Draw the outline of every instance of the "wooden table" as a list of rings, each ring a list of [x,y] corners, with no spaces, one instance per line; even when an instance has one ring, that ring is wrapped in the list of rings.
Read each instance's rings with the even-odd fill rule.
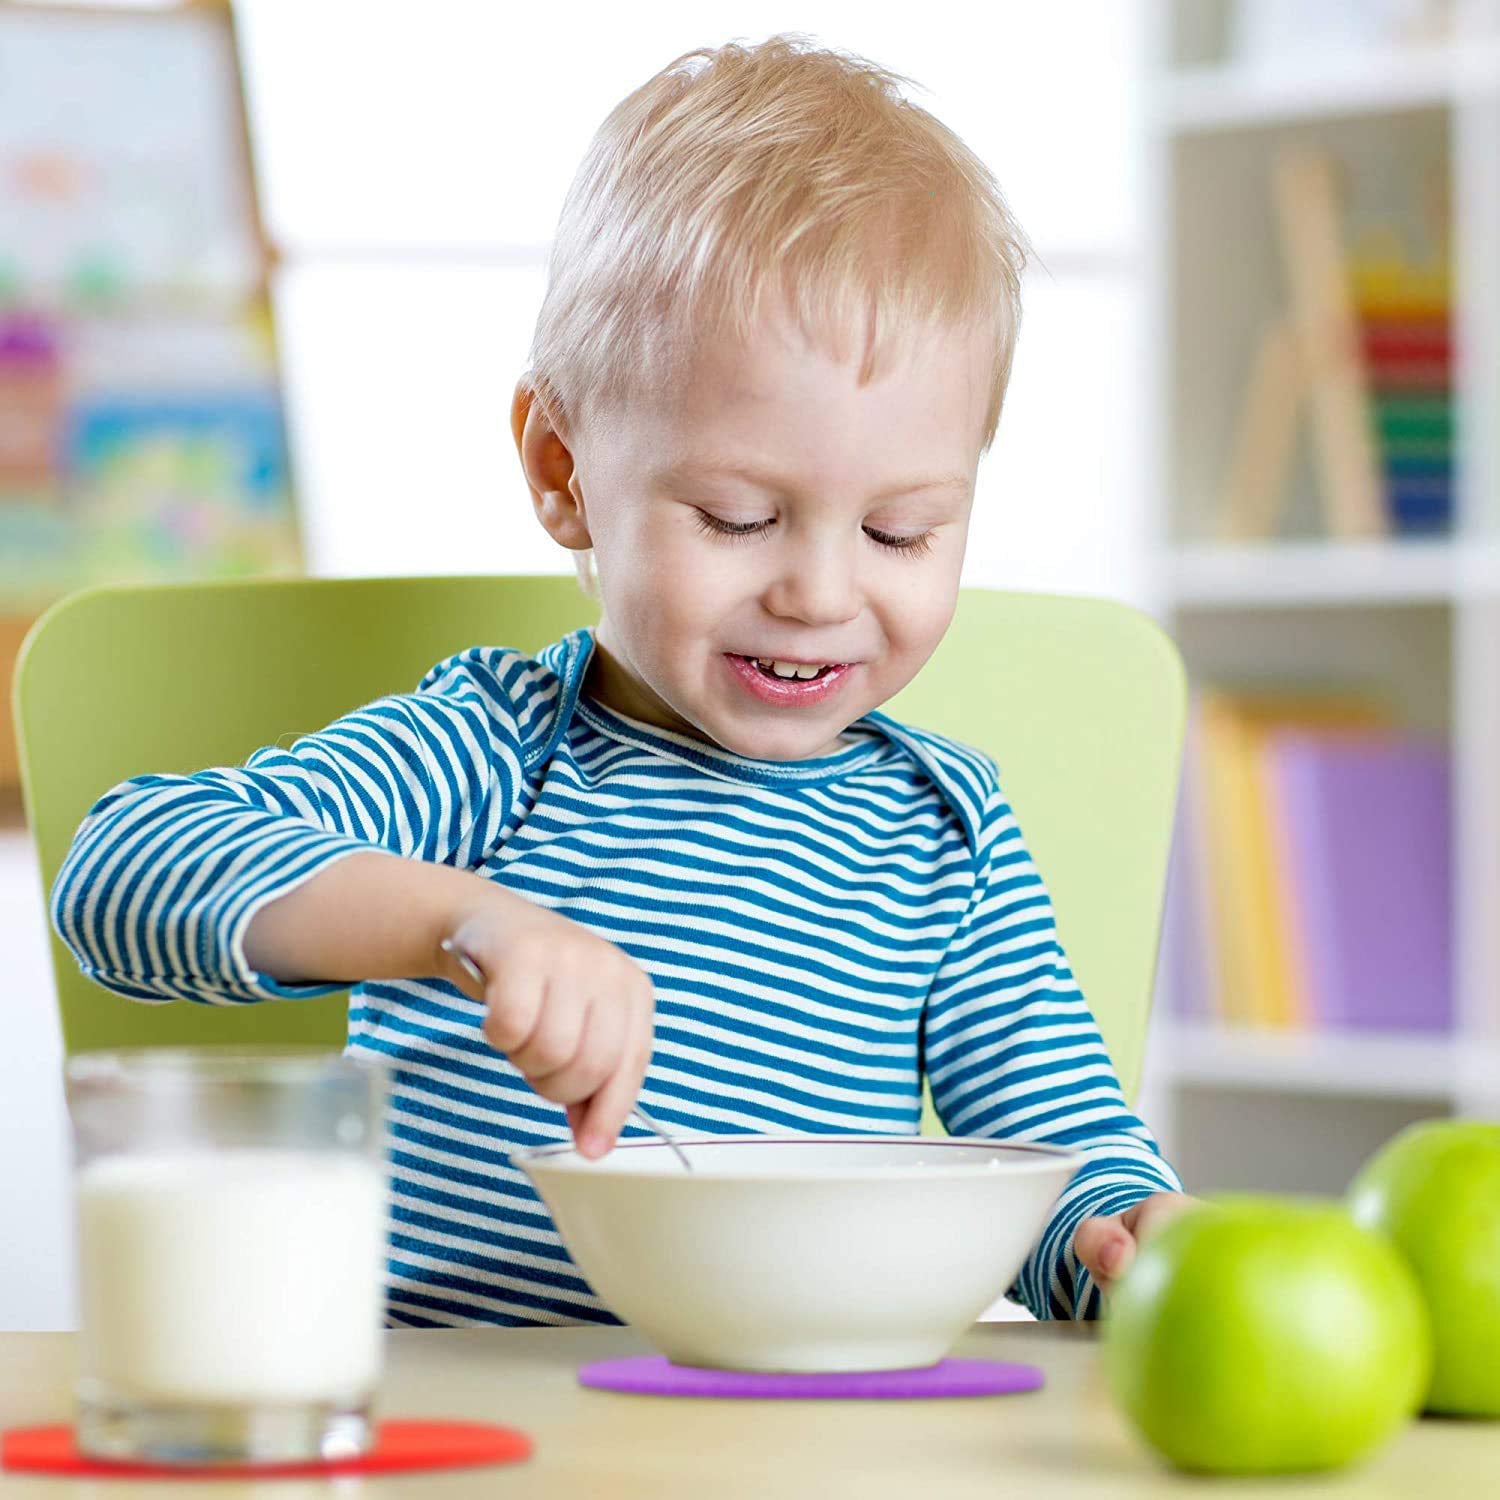
[[[1044,1390],[1020,1396],[903,1402],[690,1401],[593,1392],[577,1386],[575,1369],[586,1361],[647,1351],[630,1329],[463,1330],[391,1333],[382,1413],[487,1420],[524,1429],[536,1440],[535,1456],[523,1465],[378,1480],[228,1482],[67,1480],[0,1473],[2,1500],[313,1500],[358,1500],[380,1496],[446,1500],[512,1495],[533,1499],[714,1500],[857,1497],[861,1500],[1027,1500],[1031,1497],[1107,1497],[1111,1500],[1199,1491],[1244,1500],[1329,1494],[1409,1500],[1450,1496],[1473,1500],[1500,1492],[1500,1424],[1424,1420],[1410,1425],[1368,1465],[1323,1478],[1230,1482],[1181,1476],[1162,1466],[1125,1426],[1108,1401],[1098,1364],[1094,1324],[980,1324],[955,1353],[1038,1363],[1047,1372]],[[0,1334],[0,1426],[31,1425],[68,1418],[73,1337],[65,1334]]]

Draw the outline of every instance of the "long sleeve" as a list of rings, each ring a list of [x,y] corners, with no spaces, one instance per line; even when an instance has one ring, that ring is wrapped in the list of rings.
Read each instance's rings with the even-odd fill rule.
[[[1009,807],[997,791],[991,795],[980,830],[975,891],[930,992],[924,1030],[924,1060],[938,1113],[949,1133],[1065,1145],[1084,1153],[1085,1161],[1063,1194],[1012,1289],[1037,1318],[1090,1318],[1098,1315],[1099,1291],[1072,1253],[1073,1230],[1088,1216],[1116,1214],[1156,1191],[1181,1191],[1181,1183],[1143,1123],[1128,1107],[1095,1021],[1073,977],[1059,940],[1050,898]]]
[[[217,1004],[332,994],[344,984],[285,985],[250,968],[243,952],[243,936],[255,912],[340,858],[370,849],[467,868],[483,856],[506,817],[523,771],[516,717],[506,707],[501,659],[471,651],[433,668],[415,693],[380,698],[285,747],[271,745],[256,751],[243,766],[208,769],[189,775],[141,775],[121,783],[101,797],[82,822],[52,889],[51,914],[55,928],[89,978],[124,997],[150,1002],[180,999]]]

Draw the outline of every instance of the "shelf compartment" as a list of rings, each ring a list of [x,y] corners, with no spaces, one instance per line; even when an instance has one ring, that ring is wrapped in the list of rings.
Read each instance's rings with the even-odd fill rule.
[[[1164,1027],[1157,1039],[1163,1073],[1172,1083],[1377,1098],[1448,1099],[1457,1091],[1466,1068],[1462,1045],[1451,1036],[1408,1033],[1277,1031],[1179,1022]]]
[[[1500,597],[1500,549],[1491,543],[1412,539],[1385,541],[1291,541],[1254,544],[1189,543],[1170,548],[1164,561],[1166,595],[1174,607],[1193,610],[1360,605],[1426,605]]]
[[[1163,129],[1180,134],[1290,124],[1361,115],[1389,114],[1446,106],[1500,86],[1500,49],[1492,44],[1471,42],[1467,45],[1442,45],[1350,55],[1291,70],[1273,72],[1239,65],[1213,65],[1175,70],[1166,80],[1157,116]]]
[[[1457,597],[1480,565],[1447,540],[1343,542],[1317,541],[1252,544],[1189,544],[1172,549],[1167,558],[1167,588],[1176,605],[1199,608],[1234,607],[1257,604],[1438,603]]]
[[[1332,158],[1345,188],[1340,202],[1346,252],[1366,254],[1388,234],[1415,263],[1425,265],[1440,245],[1438,216],[1429,201],[1451,177],[1451,119],[1446,110],[1422,108],[1404,114],[1328,121],[1313,129],[1305,126],[1178,137],[1168,148],[1170,284],[1164,310],[1170,328],[1164,397],[1167,428],[1163,476],[1169,498],[1166,530],[1187,543],[1226,541],[1225,493],[1252,376],[1267,331],[1288,317],[1294,298],[1286,273],[1273,191],[1277,166],[1288,152],[1314,148]],[[1272,528],[1274,538],[1313,543],[1326,538],[1330,524],[1310,402],[1299,403],[1282,500]],[[1451,541],[1453,536],[1413,534],[1391,538],[1404,544]],[[1466,473],[1462,447],[1453,455],[1460,475]],[[1466,324],[1456,331],[1461,342],[1473,332]]]

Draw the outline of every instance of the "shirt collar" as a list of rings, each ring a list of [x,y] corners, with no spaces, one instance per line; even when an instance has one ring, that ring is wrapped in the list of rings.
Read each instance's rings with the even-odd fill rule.
[[[809,784],[834,780],[877,759],[890,747],[882,726],[876,718],[862,718],[849,727],[860,736],[860,742],[840,749],[829,755],[794,761],[776,761],[746,757],[714,744],[678,732],[632,719],[583,694],[582,685],[596,644],[594,627],[584,626],[543,649],[537,658],[557,675],[561,684],[557,717],[547,744],[537,756],[550,755],[576,712],[595,729],[611,737],[724,778],[761,785]]]

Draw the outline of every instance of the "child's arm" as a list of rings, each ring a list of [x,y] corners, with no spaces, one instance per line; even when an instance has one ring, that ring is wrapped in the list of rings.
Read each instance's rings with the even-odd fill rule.
[[[608,1149],[636,1096],[651,1048],[650,979],[623,951],[582,927],[468,872],[497,842],[524,772],[523,736],[494,662],[464,654],[427,677],[418,693],[378,700],[290,746],[260,749],[243,767],[133,778],[101,797],[80,828],[51,892],[53,922],[87,975],[118,994],[146,1001],[181,999],[218,1004],[327,994],[352,981],[383,977],[444,977],[486,1004],[484,1032],[543,1096],[565,1104],[582,1149],[592,1155]],[[445,935],[460,939],[489,976],[483,995],[437,946]]]
[[[421,860],[395,859],[382,852],[357,850],[256,911],[244,930],[242,948],[249,968],[289,986],[448,974],[450,964],[439,943],[454,932],[454,913],[473,907],[482,900],[504,911],[506,904],[524,900],[467,872]]]
[[[360,853],[330,866],[258,912],[245,932],[244,951],[251,966],[285,980],[444,976],[487,1006],[482,1030],[540,1096],[568,1106],[569,1120],[584,1155],[599,1156],[611,1149],[640,1090],[651,1053],[654,1005],[650,978],[622,949],[577,924],[467,871],[375,853]],[[448,937],[480,962],[487,981],[481,990],[441,945]]]
[[[144,775],[119,784],[99,799],[80,827],[52,889],[52,915],[57,931],[91,979],[132,999],[218,1003],[330,993],[355,971],[323,972],[316,983],[291,986],[249,964],[243,948],[246,929],[258,910],[302,885],[335,862],[374,851],[464,869],[492,836],[510,801],[520,771],[519,747],[512,725],[487,710],[476,694],[456,692],[410,694],[376,701],[289,745],[261,748],[241,767],[210,768],[191,775]],[[364,935],[384,941],[370,923]]]
[[[1080,993],[1058,939],[1051,902],[1008,806],[997,790],[984,820],[976,891],[931,990],[924,1030],[924,1062],[939,1115],[950,1133],[1063,1144],[1083,1152],[1087,1158],[1060,1200],[1013,1289],[1037,1318],[1097,1316],[1098,1287],[1078,1256],[1074,1233],[1085,1220],[1121,1213],[1157,1193],[1179,1193],[1182,1185],[1145,1126],[1127,1106],[1096,1023]]]

